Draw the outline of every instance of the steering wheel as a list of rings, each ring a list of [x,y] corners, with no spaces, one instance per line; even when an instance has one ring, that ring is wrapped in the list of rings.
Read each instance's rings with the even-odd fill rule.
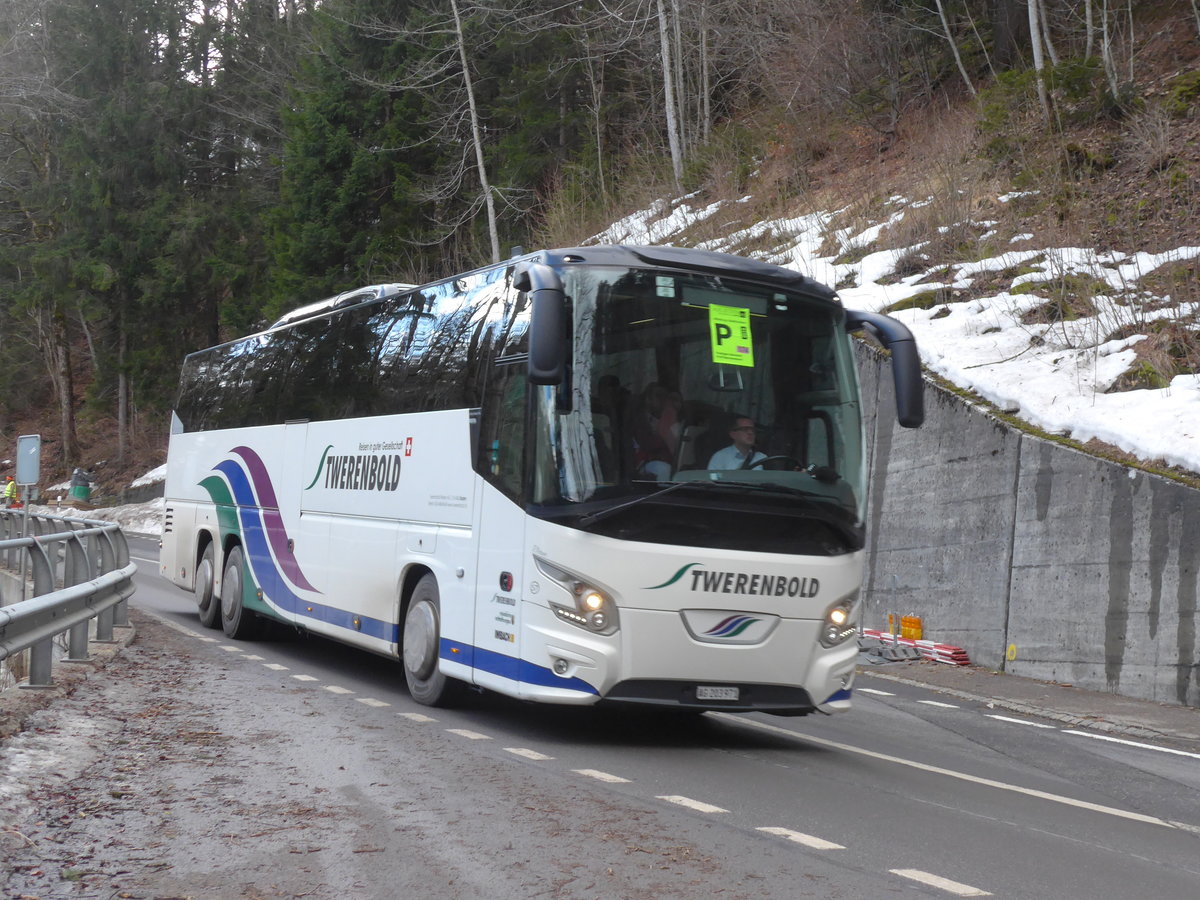
[[[785,462],[790,463],[792,468],[799,470],[805,469],[804,463],[797,458],[787,455],[774,455],[765,457],[751,464],[748,468],[752,469],[764,466],[766,463],[779,462]]]

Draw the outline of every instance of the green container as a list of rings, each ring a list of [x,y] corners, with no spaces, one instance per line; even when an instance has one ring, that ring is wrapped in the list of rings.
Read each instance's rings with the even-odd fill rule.
[[[88,500],[90,496],[90,486],[84,485],[71,486],[69,492],[69,496],[76,499],[84,500]]]

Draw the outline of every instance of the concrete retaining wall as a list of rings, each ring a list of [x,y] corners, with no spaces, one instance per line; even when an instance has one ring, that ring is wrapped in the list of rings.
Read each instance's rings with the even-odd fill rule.
[[[1012,429],[950,393],[926,384],[926,424],[919,430],[902,429],[895,423],[890,364],[864,347],[860,359],[871,459],[866,626],[885,627],[887,612],[922,616],[927,638],[965,647],[974,663],[1010,673],[1161,702],[1200,706],[1197,596],[1200,561],[1200,491],[1075,451]]]

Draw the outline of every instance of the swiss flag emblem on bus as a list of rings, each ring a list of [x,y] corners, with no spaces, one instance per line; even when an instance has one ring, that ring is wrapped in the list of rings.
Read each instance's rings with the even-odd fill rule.
[[[405,456],[410,457],[412,453],[412,437],[407,437],[405,443]]]

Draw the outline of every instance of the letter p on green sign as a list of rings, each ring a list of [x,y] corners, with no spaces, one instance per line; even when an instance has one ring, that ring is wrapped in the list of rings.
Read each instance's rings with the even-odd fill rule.
[[[713,362],[717,363],[750,367],[754,367],[753,348],[749,310],[741,307],[734,307],[711,304],[709,308],[709,319]]]

